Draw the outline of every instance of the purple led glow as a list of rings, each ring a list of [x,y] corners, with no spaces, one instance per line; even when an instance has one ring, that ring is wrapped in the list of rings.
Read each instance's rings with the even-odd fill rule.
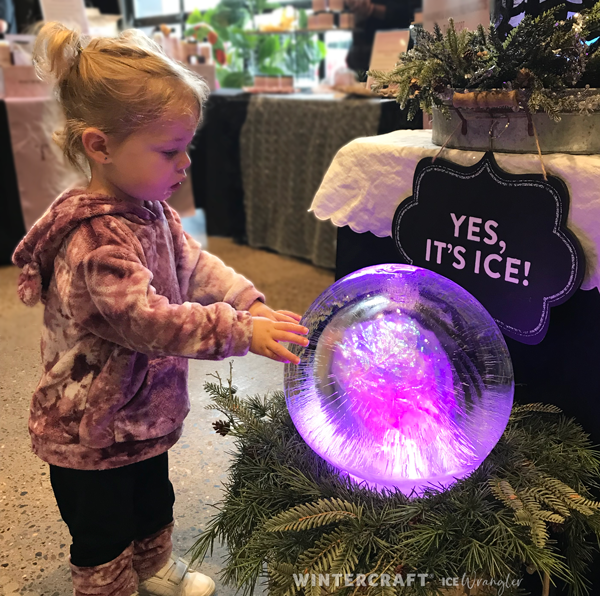
[[[307,312],[302,321],[309,329],[310,346],[292,348],[303,359],[300,367],[286,365],[285,382],[286,398],[294,424],[311,448],[337,468],[374,487],[396,487],[408,494],[414,489],[417,493],[430,484],[447,486],[477,468],[499,439],[506,425],[512,405],[513,385],[510,359],[502,336],[491,317],[473,297],[454,283],[430,271],[403,265],[382,265],[361,270],[337,282],[319,297]]]
[[[372,433],[382,433],[389,429],[408,431],[430,420],[439,420],[442,412],[451,410],[455,402],[452,384],[451,364],[433,334],[423,334],[415,322],[400,312],[391,312],[385,318],[381,312],[375,319],[354,324],[346,330],[338,343],[327,342],[327,348],[333,351],[332,372],[345,393],[355,413]],[[326,342],[328,337],[327,328],[322,337]]]

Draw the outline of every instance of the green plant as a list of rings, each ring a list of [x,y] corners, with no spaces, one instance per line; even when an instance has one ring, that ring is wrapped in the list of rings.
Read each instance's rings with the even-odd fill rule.
[[[222,580],[250,595],[259,577],[266,576],[270,596],[321,595],[321,586],[297,586],[293,575],[328,573],[353,574],[392,573],[404,578],[412,572],[429,574],[425,586],[370,586],[359,589],[366,596],[442,594],[442,577],[521,578],[526,568],[543,576],[566,581],[572,595],[587,594],[585,574],[600,535],[600,504],[592,499],[590,489],[598,488],[600,477],[600,457],[579,425],[561,415],[557,407],[539,404],[515,406],[503,436],[488,458],[473,474],[444,491],[430,490],[423,496],[410,499],[398,491],[375,492],[342,475],[310,449],[294,428],[282,393],[241,399],[229,378],[225,383],[217,376],[217,382],[204,385],[214,402],[209,408],[221,412],[225,419],[214,424],[218,433],[233,436],[235,448],[224,495],[218,511],[193,548],[194,559],[202,559],[216,541],[227,542],[228,553]],[[358,586],[340,586],[334,593],[346,596],[356,593]]]
[[[305,74],[321,62],[325,58],[326,52],[325,44],[313,34],[307,33],[300,33],[286,39],[283,45],[283,61],[284,69],[289,73],[298,76]]]
[[[519,106],[533,111],[543,110],[553,117],[558,119],[558,111],[566,107],[556,91],[585,85],[600,86],[600,62],[597,55],[598,43],[590,45],[585,40],[597,36],[600,30],[600,2],[592,7],[563,20],[558,18],[562,7],[556,7],[535,18],[529,15],[502,41],[493,25],[487,30],[480,26],[474,31],[462,30],[457,32],[451,19],[444,33],[437,24],[433,33],[420,30],[414,48],[401,56],[395,68],[390,72],[373,71],[369,74],[377,81],[374,90],[381,92],[389,89],[403,107],[408,106],[411,119],[419,107],[429,112],[435,106],[446,112],[446,103],[453,92],[483,91],[498,89],[517,92]]]
[[[211,30],[219,37],[213,45],[213,51],[217,65],[217,77],[222,87],[238,87],[251,85],[253,74],[277,75],[284,74],[302,75],[318,64],[325,57],[325,46],[315,35],[302,33],[286,36],[277,33],[265,34],[257,34],[247,28],[248,24],[253,23],[254,16],[278,6],[265,0],[252,0],[247,3],[243,0],[221,0],[218,6],[202,13],[197,9],[191,13],[186,23],[185,35],[194,37],[201,42]],[[300,25],[306,21],[306,12],[301,10]]]

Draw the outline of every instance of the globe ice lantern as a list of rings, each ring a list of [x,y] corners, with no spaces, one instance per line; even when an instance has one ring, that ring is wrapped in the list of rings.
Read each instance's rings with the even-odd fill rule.
[[[321,294],[303,317],[302,322],[309,330],[309,347],[293,346],[291,350],[301,358],[300,366],[287,364],[285,368],[285,391],[288,408],[297,430],[312,449],[335,467],[374,488],[397,488],[406,494],[420,494],[427,486],[446,487],[477,469],[499,440],[506,426],[512,407],[514,386],[511,360],[503,336],[491,316],[473,296],[452,281],[426,269],[406,265],[388,264],[364,268],[338,281]]]

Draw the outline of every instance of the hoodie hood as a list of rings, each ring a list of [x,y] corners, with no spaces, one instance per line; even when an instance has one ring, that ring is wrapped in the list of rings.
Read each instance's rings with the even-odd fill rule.
[[[13,255],[13,263],[22,269],[18,283],[18,295],[24,304],[32,306],[42,299],[52,277],[55,259],[66,237],[83,222],[94,217],[109,215],[121,215],[138,223],[151,222],[156,221],[157,215],[142,205],[117,199],[109,195],[98,193],[87,193],[82,189],[70,189],[57,198],[45,213],[30,230],[19,244]]]

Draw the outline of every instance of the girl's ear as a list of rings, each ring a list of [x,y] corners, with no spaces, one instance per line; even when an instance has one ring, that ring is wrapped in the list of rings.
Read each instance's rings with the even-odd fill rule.
[[[106,164],[110,163],[112,157],[109,151],[108,144],[108,139],[107,135],[98,129],[89,127],[82,133],[82,143],[86,154],[89,159],[101,164]]]

